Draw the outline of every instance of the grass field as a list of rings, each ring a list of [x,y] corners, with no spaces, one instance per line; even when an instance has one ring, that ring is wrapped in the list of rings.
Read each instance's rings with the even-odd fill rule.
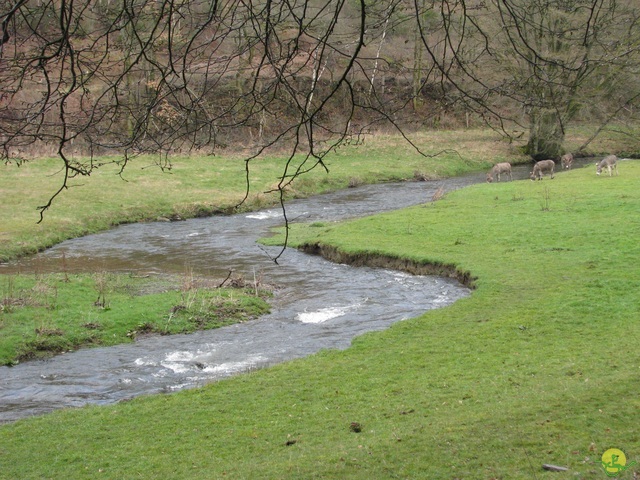
[[[113,345],[133,342],[140,334],[162,334],[191,333],[197,330],[211,329],[247,320],[268,313],[269,307],[266,300],[271,294],[259,286],[243,288],[219,288],[219,282],[198,278],[187,272],[181,277],[142,275],[98,271],[86,274],[68,274],[0,275],[0,365],[14,365],[22,361],[43,358],[84,347]]]
[[[56,198],[41,223],[37,207],[46,204],[50,197],[61,185],[63,173],[59,159],[45,159],[30,161],[20,166],[0,163],[0,262],[38,251],[67,239],[107,229],[116,224],[150,220],[184,218],[251,209],[277,204],[278,196],[270,192],[277,186],[286,158],[274,156],[250,162],[249,178],[251,186],[247,199],[242,206],[237,207],[246,194],[245,163],[241,155],[224,154],[210,157],[172,157],[172,169],[163,171],[157,166],[158,158],[142,157],[132,160],[121,176],[119,165],[107,163],[90,176],[71,179],[69,188]],[[488,169],[496,162],[505,161],[516,163],[526,162],[527,158],[518,153],[517,144],[509,144],[490,131],[481,130],[424,132],[412,137],[421,154],[397,135],[377,135],[367,137],[363,145],[342,147],[326,158],[329,174],[320,168],[295,180],[288,190],[289,198],[343,188],[355,184],[412,179],[417,175],[421,178],[447,177],[475,170]],[[595,152],[609,153],[614,146],[625,149],[629,137],[608,135],[592,145]],[[576,135],[567,140],[567,148],[577,148],[589,133],[578,130]],[[303,160],[296,158],[293,165]]]
[[[371,478],[529,479],[608,478],[600,462],[604,452],[613,447],[626,453],[628,470],[618,472],[617,478],[634,479],[640,472],[640,437],[640,348],[640,299],[637,292],[640,286],[640,163],[622,161],[618,177],[596,177],[594,168],[576,169],[539,182],[521,181],[478,185],[448,194],[437,202],[341,224],[322,223],[294,226],[290,239],[292,243],[329,245],[351,255],[376,254],[451,265],[476,277],[473,295],[452,305],[397,324],[386,331],[363,335],[346,351],[329,351],[177,394],[140,398],[113,406],[60,411],[0,427],[0,479],[73,478],[254,479]],[[567,472],[543,471],[542,464],[566,466]],[[406,172],[422,167],[414,164]]]
[[[123,173],[115,158],[99,159],[104,165],[88,177],[72,179],[68,189],[57,197],[41,222],[37,207],[45,204],[60,185],[62,174],[59,159],[40,159],[21,164],[3,164],[0,179],[0,262],[38,251],[66,239],[107,229],[114,225],[139,221],[177,219],[247,210],[276,204],[280,198],[272,191],[277,185],[286,158],[275,156],[252,161],[249,170],[250,187],[246,201],[240,205],[246,193],[245,162],[240,154],[205,157],[173,157],[171,168],[160,169],[155,158],[142,157],[132,160]],[[236,290],[232,295],[244,314],[238,315],[220,313],[221,292],[213,293],[216,302],[202,302],[205,289],[199,288],[198,308],[217,310],[214,320],[201,320],[212,315],[182,310],[175,316],[170,312],[182,304],[179,296],[193,296],[193,290],[185,291],[183,279],[176,280],[180,288],[158,294],[129,296],[120,292],[108,310],[95,305],[97,279],[106,277],[104,272],[96,271],[70,282],[54,278],[0,278],[0,307],[3,313],[0,340],[0,365],[93,345],[109,345],[131,340],[138,331],[161,333],[189,332],[198,327],[210,328],[241,320],[256,314],[256,296]],[[295,180],[286,190],[289,198],[343,188],[349,185],[420,178],[437,178],[489,167],[492,156],[513,161],[524,161],[515,148],[487,131],[469,130],[461,137],[459,132],[436,132],[421,134],[415,139],[422,155],[398,136],[380,135],[368,138],[364,144],[346,146],[332,153],[326,161],[330,174],[319,168]],[[124,276],[111,284],[141,282]],[[296,157],[291,166],[304,160]],[[22,289],[18,283],[30,283]]]
[[[171,169],[161,170],[159,159],[145,156],[133,159],[122,173],[116,158],[101,160],[105,165],[93,172],[91,176],[70,179],[68,188],[57,197],[40,222],[39,206],[45,205],[61,185],[63,173],[60,160],[55,158],[32,160],[19,166],[14,163],[0,165],[0,262],[36,252],[68,239],[107,229],[117,224],[162,219],[177,219],[254,209],[278,204],[279,198],[272,190],[277,187],[286,157],[275,155],[250,162],[248,195],[246,189],[245,164],[242,154],[228,154],[204,157],[171,157]],[[286,191],[290,198],[344,188],[350,185],[421,178],[441,178],[489,168],[496,162],[524,163],[529,160],[518,151],[520,144],[507,142],[489,130],[466,130],[462,131],[432,131],[419,133],[410,137],[419,152],[398,135],[367,135],[364,144],[341,147],[326,158],[329,174],[319,168],[297,179]],[[591,145],[586,153],[595,155],[638,152],[636,137],[611,131],[602,133]],[[593,131],[586,128],[574,128],[566,141],[566,148],[571,151],[583,144]],[[304,159],[295,158],[293,167]]]

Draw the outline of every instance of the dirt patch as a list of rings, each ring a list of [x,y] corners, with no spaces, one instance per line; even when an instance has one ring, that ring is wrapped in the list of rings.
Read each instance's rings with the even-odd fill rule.
[[[475,281],[478,277],[473,277],[469,271],[462,271],[455,266],[450,264],[423,262],[418,262],[402,258],[372,253],[356,254],[350,254],[343,252],[332,246],[325,245],[318,243],[300,245],[299,250],[309,254],[319,255],[326,259],[336,263],[341,263],[356,267],[361,266],[365,266],[377,268],[383,268],[401,271],[416,275],[432,275],[451,278],[455,279],[468,288],[475,288]]]

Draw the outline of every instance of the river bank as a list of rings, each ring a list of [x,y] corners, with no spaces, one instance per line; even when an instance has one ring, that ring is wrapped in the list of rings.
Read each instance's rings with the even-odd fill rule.
[[[637,371],[638,305],[636,294],[640,279],[637,244],[638,166],[622,163],[619,177],[596,177],[593,168],[574,170],[551,181],[484,184],[449,194],[436,203],[339,225],[327,224],[296,225],[291,245],[322,243],[349,254],[371,252],[428,263],[450,264],[477,277],[473,295],[446,308],[398,323],[386,330],[358,337],[347,350],[327,349],[311,356],[173,395],[154,395],[104,407],[70,409],[0,427],[0,478],[94,478],[101,475],[116,478],[391,478],[530,478],[547,474],[540,466],[552,462],[570,470],[553,474],[559,478],[602,478],[600,459],[608,447],[622,448],[630,463],[640,456],[635,425],[639,376]]]
[[[207,157],[171,157],[171,169],[161,169],[160,165],[168,166],[152,156],[134,158],[123,173],[117,158],[102,158],[103,166],[88,177],[71,178],[69,187],[58,196],[41,220],[37,207],[46,204],[62,182],[59,159],[36,159],[18,166],[11,163],[1,165],[0,185],[3,201],[0,207],[0,263],[46,249],[65,240],[109,229],[116,225],[149,221],[171,221],[220,214],[238,213],[279,205],[279,195],[273,191],[287,157],[274,156],[250,162],[250,189],[245,201],[246,177],[244,157],[239,153]],[[286,190],[288,200],[365,184],[423,179],[447,178],[475,171],[488,170],[494,163],[506,161],[516,164],[526,163],[530,160],[519,152],[517,143],[509,143],[490,130],[426,131],[412,137],[419,152],[398,135],[370,135],[364,144],[344,146],[326,158],[329,174],[318,168],[298,179]],[[589,147],[593,155],[630,151],[629,138],[604,131]],[[590,129],[575,128],[567,140],[567,149],[578,148],[590,134]]]
[[[285,221],[277,208],[243,214],[187,220],[176,223],[158,222],[120,226],[109,231],[63,242],[40,254],[4,266],[5,279],[36,282],[56,288],[56,296],[38,308],[17,308],[3,317],[5,326],[0,347],[16,341],[43,349],[45,340],[55,346],[89,337],[91,350],[68,353],[42,362],[31,362],[0,369],[5,388],[0,391],[0,422],[71,406],[111,403],[141,395],[189,388],[232,375],[316,353],[323,348],[347,348],[355,336],[371,331],[384,329],[393,323],[451,303],[469,294],[466,288],[450,278],[417,276],[423,267],[388,270],[401,264],[376,266],[381,268],[351,268],[287,248],[278,265],[271,260],[282,248],[259,245],[257,240]],[[434,195],[485,180],[482,174],[426,183],[411,182],[363,186],[290,202],[287,210],[292,217],[317,223],[361,216],[426,201]],[[223,273],[231,275],[229,282],[246,288],[237,290],[203,288],[197,285]],[[271,285],[271,313],[247,322],[247,315],[256,316],[265,285]],[[242,322],[233,327],[187,335],[174,335],[216,326],[225,322]],[[101,305],[95,305],[96,286],[102,289]],[[178,288],[171,288],[168,279],[182,279]],[[44,272],[57,272],[63,264],[66,272],[45,276]],[[117,347],[99,348],[100,342],[110,345],[126,343]],[[156,295],[134,295],[140,289]],[[153,332],[173,335],[149,336]],[[13,298],[21,297],[15,288]],[[10,335],[18,328],[21,335]]]
[[[636,292],[640,284],[637,214],[640,207],[637,185],[640,169],[636,163],[624,162],[617,177],[597,177],[592,168],[572,170],[551,181],[482,184],[447,194],[438,202],[342,224],[297,225],[291,235],[295,244],[322,242],[347,253],[374,252],[426,262],[453,264],[477,277],[474,294],[449,306],[397,324],[386,330],[358,337],[347,350],[325,350],[315,355],[173,395],[149,396],[113,406],[66,410],[0,427],[0,448],[3,464],[0,478],[93,478],[97,476],[154,478],[393,478],[529,478],[545,475],[542,464],[562,465],[569,471],[554,473],[558,478],[602,478],[601,456],[609,447],[624,450],[630,463],[640,455],[634,419],[637,415],[639,312]]]

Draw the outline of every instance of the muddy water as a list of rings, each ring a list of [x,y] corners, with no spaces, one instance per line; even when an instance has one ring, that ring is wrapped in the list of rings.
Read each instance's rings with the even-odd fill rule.
[[[121,226],[110,231],[68,241],[19,263],[0,266],[0,273],[61,270],[63,254],[68,271],[117,270],[144,273],[183,273],[187,267],[197,274],[222,276],[232,269],[250,281],[255,274],[264,282],[278,286],[270,314],[243,324],[193,334],[143,338],[133,344],[83,350],[58,356],[49,360],[28,362],[12,367],[0,367],[0,423],[65,407],[112,403],[144,394],[175,391],[200,385],[235,374],[304,356],[329,348],[346,349],[354,337],[366,332],[384,329],[395,322],[417,316],[427,310],[448,305],[469,294],[468,290],[454,280],[427,276],[413,276],[383,269],[355,268],[336,264],[288,248],[276,265],[271,259],[280,249],[260,247],[255,240],[268,234],[270,228],[283,223],[282,214],[277,208],[243,215],[221,216],[170,223],[162,222]],[[473,175],[441,181],[366,186],[292,202],[287,205],[287,217],[293,221],[329,221],[361,216],[429,201],[438,189],[451,190],[484,180],[484,175]],[[527,173],[523,171],[516,175],[521,178]]]

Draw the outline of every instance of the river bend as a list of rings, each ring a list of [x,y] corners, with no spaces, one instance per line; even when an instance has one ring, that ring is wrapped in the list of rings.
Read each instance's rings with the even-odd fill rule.
[[[136,343],[103,348],[88,348],[40,361],[26,362],[13,367],[0,367],[0,423],[61,408],[113,403],[140,395],[174,391],[197,386],[235,374],[312,354],[321,350],[347,348],[354,337],[366,332],[385,329],[394,322],[417,316],[428,310],[448,305],[469,294],[469,290],[453,279],[413,275],[382,269],[348,267],[288,248],[276,265],[271,259],[280,249],[259,246],[255,240],[268,234],[270,227],[283,224],[282,214],[277,208],[252,213],[178,221],[124,225],[106,232],[66,241],[42,253],[16,263],[0,266],[0,273],[60,270],[62,255],[69,271],[126,271],[144,273],[182,273],[189,267],[195,274],[223,276],[232,268],[248,280],[259,274],[264,282],[278,287],[272,302],[272,313],[245,323],[188,335],[154,336],[139,339]],[[362,216],[430,201],[435,192],[441,189],[448,191],[484,180],[484,175],[473,175],[440,181],[399,183],[365,186],[287,203],[287,217],[294,221],[331,221]]]

